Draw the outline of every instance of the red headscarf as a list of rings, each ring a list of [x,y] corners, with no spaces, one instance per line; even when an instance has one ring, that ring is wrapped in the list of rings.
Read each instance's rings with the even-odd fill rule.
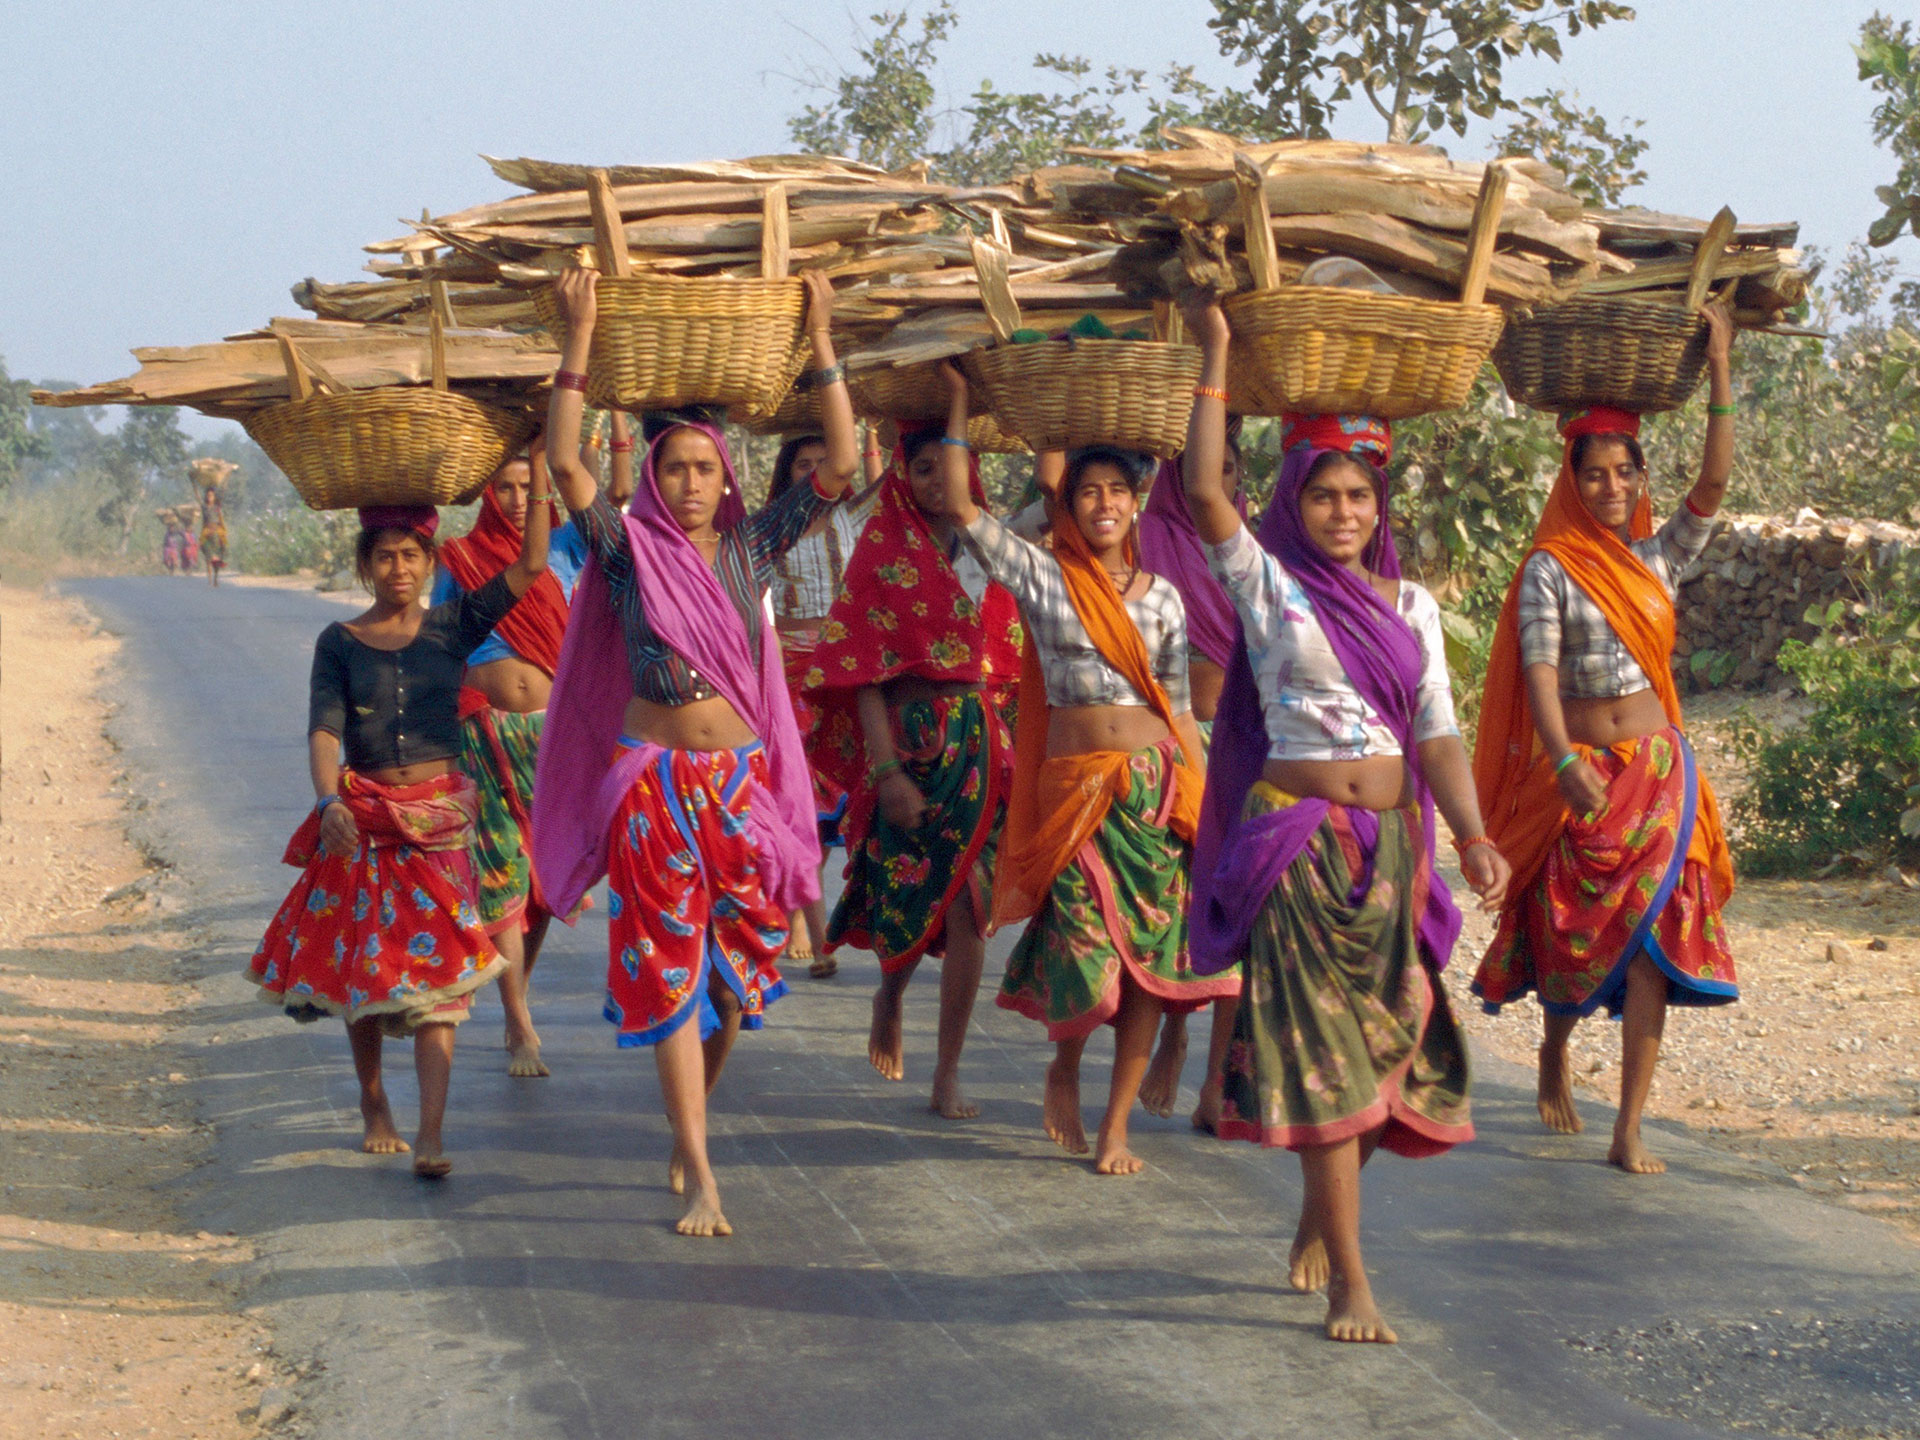
[[[880,482],[880,499],[847,563],[843,589],[829,613],[802,688],[823,713],[815,762],[828,777],[850,793],[865,782],[865,744],[853,708],[854,691],[905,675],[980,686],[986,701],[1002,709],[1019,677],[1023,633],[1015,600],[1000,584],[990,582],[977,605],[967,593],[914,498],[907,477],[905,438]],[[986,505],[976,461],[969,480],[976,505]]]
[[[491,484],[484,493],[478,517],[468,535],[441,544],[438,555],[464,591],[475,591],[518,560],[523,531],[503,511]],[[545,570],[496,628],[501,638],[521,657],[541,668],[551,678],[557,671],[569,611],[565,592],[551,570]]]
[[[1578,493],[1572,469],[1573,448],[1581,436],[1603,434],[1638,436],[1640,416],[1632,412],[1599,407],[1562,416],[1560,427],[1566,442],[1564,461],[1535,532],[1533,549],[1554,555],[1575,585],[1595,603],[1653,687],[1672,725],[1683,721],[1670,665],[1676,632],[1675,608],[1662,583],[1615,533],[1595,520]],[[1540,748],[1525,684],[1519,646],[1518,594],[1522,575],[1517,572],[1502,607],[1489,660],[1474,756],[1474,774],[1488,833],[1513,866],[1512,904],[1532,879],[1568,817],[1549,755]],[[1715,895],[1724,903],[1733,890],[1734,873],[1715,798],[1703,777],[1699,789],[1698,813],[1688,858],[1706,865]],[[1653,534],[1651,502],[1644,490],[1628,525],[1630,541],[1647,539]]]

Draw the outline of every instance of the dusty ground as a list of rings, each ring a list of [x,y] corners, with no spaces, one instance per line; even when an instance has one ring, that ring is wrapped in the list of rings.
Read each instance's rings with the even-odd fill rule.
[[[1685,1124],[1713,1144],[1784,1166],[1796,1184],[1836,1203],[1894,1219],[1920,1238],[1920,972],[1920,887],[1884,877],[1742,881],[1727,915],[1743,994],[1734,1006],[1672,1011],[1649,1109],[1652,1118]],[[1529,1001],[1486,1017],[1466,989],[1491,927],[1472,915],[1448,981],[1478,1047],[1531,1068],[1539,1041],[1540,1011]],[[1737,792],[1741,779],[1725,740],[1728,720],[1744,704],[1769,723],[1791,723],[1805,707],[1789,699],[1716,696],[1689,703],[1689,725],[1703,769],[1725,799]],[[1618,1029],[1600,1017],[1583,1023],[1574,1034],[1578,1099],[1615,1103],[1619,1084]],[[1588,1140],[1604,1150],[1608,1126],[1590,1106]]]
[[[171,1187],[203,1161],[207,1146],[186,1097],[192,1068],[169,1042],[195,999],[175,978],[175,957],[192,942],[169,919],[163,874],[130,847],[122,827],[124,795],[93,687],[114,649],[76,606],[36,592],[0,589],[0,1097],[0,1437],[153,1436],[217,1439],[256,1435],[278,1413],[280,1372],[263,1327],[237,1310],[236,1269],[252,1255],[238,1240],[185,1230],[167,1198]]]

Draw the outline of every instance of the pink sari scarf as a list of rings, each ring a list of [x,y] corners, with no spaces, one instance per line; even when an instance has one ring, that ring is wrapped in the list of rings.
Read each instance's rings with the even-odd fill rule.
[[[785,678],[776,629],[770,620],[762,625],[757,654],[736,603],[670,513],[658,491],[655,468],[661,445],[680,428],[693,428],[713,441],[722,459],[727,486],[716,524],[723,534],[743,521],[746,515],[724,437],[716,427],[695,424],[666,430],[649,449],[625,523],[645,615],[655,634],[727,699],[760,739],[768,757],[770,786],[754,785],[750,818],[765,892],[785,912],[818,898],[821,860],[809,773]],[[610,825],[623,796],[659,747],[618,748],[626,704],[635,692],[620,622],[601,565],[590,562],[578,583],[551,696],[537,760],[533,823],[535,868],[555,914],[569,915],[589,888],[606,873]]]

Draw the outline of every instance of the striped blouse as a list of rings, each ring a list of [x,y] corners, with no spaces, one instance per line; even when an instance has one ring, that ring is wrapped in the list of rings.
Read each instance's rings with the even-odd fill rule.
[[[606,576],[615,612],[622,620],[635,696],[653,703],[679,705],[714,697],[718,691],[656,635],[647,619],[624,519],[603,493],[597,493],[588,508],[572,512],[574,521]],[[765,616],[764,604],[777,564],[829,502],[811,485],[800,485],[723,534],[714,562],[717,578],[745,621],[751,648],[757,654]]]

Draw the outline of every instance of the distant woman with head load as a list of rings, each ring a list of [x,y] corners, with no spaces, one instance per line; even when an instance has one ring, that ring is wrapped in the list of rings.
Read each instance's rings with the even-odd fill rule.
[[[807,485],[747,517],[720,428],[699,418],[672,423],[652,441],[627,514],[614,510],[577,456],[586,368],[597,317],[596,274],[573,269],[556,281],[568,336],[549,411],[550,464],[593,555],[576,594],[539,756],[534,819],[536,862],[555,912],[565,914],[603,873],[611,891],[606,1012],[624,1046],[653,1045],[674,1142],[669,1185],[690,1195],[677,1229],[688,1236],[730,1234],[707,1151],[706,1103],[740,1027],[756,1028],[786,986],[775,966],[793,910],[817,896],[820,855],[810,782],[766,599],[776,562],[846,485],[858,466],[853,415],[830,335],[832,292],[824,277],[810,273],[808,328],[827,420],[828,457]]]
[[[456,1025],[468,1016],[472,994],[505,965],[481,922],[469,845],[480,800],[475,786],[460,769],[459,694],[468,659],[545,570],[548,545],[548,496],[536,489],[516,560],[478,589],[427,610],[420,605],[434,568],[436,513],[430,505],[363,508],[356,552],[358,572],[375,601],[360,617],[328,626],[316,644],[310,689],[309,760],[317,804],[288,846],[285,860],[304,869],[252,959],[249,973],[268,999],[302,1022],[333,1015],[346,1019],[360,1086],[366,1152],[404,1153],[381,1078],[382,1037],[412,1038],[422,1106],[413,1169],[424,1178],[439,1178],[452,1169],[442,1152],[442,1130]]]
[[[1513,859],[1517,881],[1473,986],[1491,1010],[1536,989],[1546,1017],[1538,1080],[1540,1115],[1549,1128],[1573,1134],[1583,1128],[1572,1100],[1567,1045],[1577,1020],[1601,1008],[1624,1017],[1621,1099],[1608,1160],[1631,1173],[1660,1173],[1666,1166],[1646,1151],[1639,1129],[1670,1004],[1718,1005],[1738,998],[1734,967],[1721,910],[1734,888],[1732,867],[1715,800],[1686,739],[1672,668],[1678,576],[1705,548],[1728,483],[1733,453],[1729,315],[1719,306],[1708,308],[1710,396],[1706,449],[1697,480],[1683,503],[1657,532],[1652,526],[1648,476],[1632,412],[1596,409],[1562,418],[1567,453],[1527,559],[1506,596],[1489,663],[1474,764],[1491,833]]]
[[[1237,967],[1245,981],[1225,1068],[1218,1134],[1298,1153],[1305,1187],[1288,1278],[1299,1290],[1328,1289],[1327,1336],[1338,1341],[1394,1341],[1374,1302],[1360,1251],[1360,1171],[1377,1147],[1411,1157],[1433,1155],[1472,1138],[1467,1051],[1439,977],[1459,932],[1460,915],[1435,867],[1435,808],[1453,828],[1466,880],[1489,908],[1501,900],[1509,869],[1484,832],[1446,674],[1439,611],[1430,593],[1400,577],[1380,464],[1392,442],[1384,424],[1361,417],[1299,416],[1288,425],[1285,458],[1257,538],[1220,483],[1229,323],[1217,303],[1192,315],[1204,362],[1184,463],[1188,501],[1214,571],[1234,599],[1242,631],[1216,718],[1192,912],[1196,968]]]
[[[1046,1076],[1044,1122],[1048,1135],[1071,1153],[1085,1153],[1078,1075],[1086,1040],[1102,1023],[1115,1026],[1115,1064],[1094,1154],[1097,1173],[1130,1176],[1144,1167],[1129,1147],[1128,1124],[1164,1010],[1196,1008],[1239,989],[1237,976],[1199,977],[1188,962],[1186,919],[1190,853],[1204,782],[1188,697],[1186,616],[1177,590],[1140,568],[1134,523],[1150,459],[1115,447],[1091,446],[1069,454],[1053,511],[1051,552],[1023,539],[980,506],[971,490],[966,436],[967,388],[957,368],[947,365],[953,401],[942,453],[946,512],[983,566],[1018,602],[1027,638],[1017,705],[1014,775],[991,901],[995,925],[1030,919],[1009,960],[997,1003],[1043,1022],[1057,1050]]]
[[[532,865],[531,808],[539,737],[566,626],[569,599],[587,554],[578,528],[568,524],[551,533],[548,569],[470,658],[460,698],[463,768],[479,788],[480,812],[473,845],[482,922],[508,963],[500,981],[510,1076],[531,1078],[549,1075],[529,1010],[528,985],[552,916]],[[522,542],[532,491],[551,495],[543,441],[536,441],[525,454],[509,459],[488,482],[475,523],[465,536],[443,543],[433,600],[440,604],[476,590],[513,563]]]
[[[203,521],[199,539],[199,548],[206,561],[211,584],[218,586],[220,573],[226,563],[228,536],[220,490],[210,485],[204,488],[202,499]]]

